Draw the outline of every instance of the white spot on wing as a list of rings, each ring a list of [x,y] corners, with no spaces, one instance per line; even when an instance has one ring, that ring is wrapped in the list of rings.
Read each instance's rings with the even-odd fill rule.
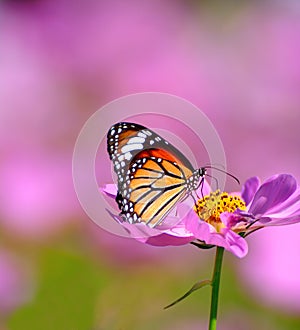
[[[142,133],[143,132],[138,132],[138,134],[137,134],[139,137],[146,138],[146,134]]]
[[[130,138],[128,141],[128,144],[140,143],[144,143],[145,142],[145,138],[141,137],[132,137],[134,138]]]
[[[138,144],[138,143],[136,144],[124,145],[121,150],[124,154],[125,153],[135,150],[139,150],[143,149],[143,144]]]

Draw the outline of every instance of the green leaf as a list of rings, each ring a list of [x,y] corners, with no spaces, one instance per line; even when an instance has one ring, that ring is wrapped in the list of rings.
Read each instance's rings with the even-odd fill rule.
[[[210,285],[211,285],[211,280],[202,280],[204,281],[200,281],[194,284],[191,289],[182,296],[170,304],[164,307],[164,309],[165,309],[169,308],[173,306],[187,297],[192,293],[197,290],[205,286]]]

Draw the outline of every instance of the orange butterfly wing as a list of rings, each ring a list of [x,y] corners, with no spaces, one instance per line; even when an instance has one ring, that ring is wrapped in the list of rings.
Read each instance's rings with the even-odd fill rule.
[[[175,157],[164,150],[158,149],[141,151],[135,158],[132,163],[129,171],[131,172],[129,179],[125,197],[131,204],[131,212],[125,213],[125,217],[131,219],[143,222],[151,226],[155,226],[162,222],[165,217],[169,214],[177,202],[181,200],[186,196],[187,188],[187,179],[192,175],[192,171],[181,164]],[[121,199],[124,201],[124,191]]]
[[[130,223],[143,222],[152,227],[160,224],[163,220],[171,211],[177,203],[186,197],[189,190],[188,180],[194,175],[195,171],[190,163],[183,154],[161,137],[152,131],[140,125],[129,123],[120,123],[113,126],[108,133],[108,152],[114,164],[115,171],[118,176],[118,194],[116,199],[124,219]],[[200,180],[197,173],[194,180]]]

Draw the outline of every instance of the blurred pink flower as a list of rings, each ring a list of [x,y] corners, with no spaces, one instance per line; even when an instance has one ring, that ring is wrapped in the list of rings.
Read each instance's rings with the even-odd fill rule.
[[[0,223],[5,229],[21,236],[34,238],[42,238],[60,229],[71,221],[74,221],[74,217],[79,210],[79,207],[73,187],[71,172],[71,164],[63,155],[62,157],[46,155],[26,154],[23,155],[19,154],[8,157],[1,164],[0,178],[1,182],[0,191]]]
[[[0,253],[0,317],[8,314],[21,305],[29,301],[32,296],[33,292],[33,287],[31,282],[29,278],[29,273],[28,271],[22,262],[10,254],[2,250]]]
[[[176,1],[159,1],[143,2],[132,0],[125,3],[121,1],[78,1],[65,0],[58,2],[44,0],[37,2],[28,2],[20,6],[13,2],[3,6],[4,15],[1,24],[6,47],[2,49],[3,68],[4,73],[12,69],[5,61],[15,61],[15,67],[9,80],[5,73],[1,90],[17,84],[15,90],[9,96],[29,89],[38,91],[32,98],[32,103],[37,103],[34,97],[46,98],[47,102],[39,106],[37,115],[46,112],[47,121],[57,121],[51,111],[69,109],[68,98],[73,99],[72,110],[78,104],[82,104],[82,114],[93,111],[106,101],[125,94],[152,90],[174,93],[193,102],[206,112],[213,121],[221,136],[226,150],[230,150],[229,167],[234,169],[242,158],[246,157],[240,177],[246,178],[254,172],[249,158],[264,159],[256,170],[257,175],[270,176],[270,165],[277,174],[287,170],[296,174],[299,160],[297,127],[300,119],[298,86],[300,80],[299,43],[299,13],[290,9],[280,10],[280,6],[259,6],[255,3],[229,11],[223,16],[201,3],[186,4]],[[48,69],[43,81],[47,78],[52,82],[51,86],[31,84],[30,79],[41,66]],[[53,132],[70,124],[67,119],[52,127]],[[69,112],[69,118],[80,116],[78,112]],[[264,158],[266,148],[270,157]],[[236,135],[244,138],[236,142]],[[278,157],[278,149],[285,157]],[[17,109],[22,108],[22,97],[20,103]],[[26,115],[19,114],[25,121]]]
[[[20,36],[20,40],[30,40],[31,49],[46,61],[48,65],[68,79],[70,84],[79,85],[85,89],[88,85],[88,92],[108,98],[135,91],[143,89],[147,86],[140,86],[140,79],[144,76],[143,80],[158,87],[158,78],[161,74],[160,68],[167,66],[164,71],[169,72],[175,78],[178,72],[181,76],[188,76],[184,66],[178,64],[181,60],[189,66],[189,74],[193,75],[193,69],[190,63],[192,52],[185,53],[181,51],[181,47],[176,46],[177,34],[181,33],[189,19],[189,11],[187,7],[179,2],[161,1],[141,2],[137,0],[127,1],[126,5],[121,1],[76,1],[65,0],[55,3],[45,0],[36,5],[32,4],[19,8],[15,6],[7,6],[7,24],[13,21],[15,33]],[[161,79],[161,88],[167,88],[168,84],[175,80],[164,75],[165,79]],[[172,53],[172,58],[167,60]]]
[[[3,104],[0,114],[0,150],[1,154],[0,165],[0,223],[2,228],[18,235],[39,238],[52,233],[74,220],[78,213],[79,207],[73,188],[71,164],[74,141],[81,125],[80,113],[75,111],[74,100],[66,84],[61,83],[61,77],[46,64],[45,58],[37,49],[35,43],[28,47],[28,42],[34,35],[28,15],[30,11],[26,11],[27,5],[1,4],[0,8],[6,12],[1,21],[2,38],[5,44],[1,51],[0,72],[0,103]]]
[[[300,248],[300,224],[291,227],[289,226],[278,228],[269,228],[265,231],[258,232],[249,239],[250,250],[246,260],[241,261],[238,265],[240,275],[239,277],[244,285],[244,290],[246,294],[250,294],[257,302],[266,304],[281,311],[298,315],[300,311],[300,264],[299,260]]]
[[[121,217],[110,213],[112,217],[126,229],[132,237],[143,243],[160,246],[173,245],[183,245],[197,240],[208,245],[215,245],[223,247],[238,257],[244,257],[248,251],[247,241],[242,237],[256,230],[266,226],[292,224],[300,221],[300,192],[295,179],[290,175],[282,174],[271,177],[260,186],[258,178],[251,178],[243,185],[241,196],[244,201],[236,194],[231,195],[217,191],[199,200],[193,209],[188,198],[175,207],[175,215],[170,215],[166,217],[161,225],[152,228],[142,223],[128,223]],[[115,185],[106,185],[102,191],[109,197],[114,198],[117,193]],[[204,196],[209,190],[209,186],[205,185]]]
[[[1,103],[5,104],[0,114],[0,147],[6,152],[16,147],[17,151],[25,146],[35,152],[69,148],[79,130],[79,122],[105,101],[127,93],[152,90],[174,93],[189,99],[207,112],[219,131],[226,150],[230,150],[229,167],[234,168],[243,162],[241,177],[246,177],[254,171],[250,159],[264,159],[255,171],[261,175],[269,175],[270,164],[277,173],[285,169],[298,173],[299,154],[298,150],[299,96],[300,63],[297,59],[300,47],[298,13],[291,10],[281,10],[276,6],[265,6],[247,5],[222,16],[198,3],[188,6],[180,2],[165,1],[142,2],[135,0],[126,2],[118,1],[105,2],[64,0],[59,2],[44,0],[21,4],[14,2],[1,3],[2,16],[1,23],[2,38],[5,44],[1,51],[0,76]],[[265,157],[266,148],[271,152]],[[278,157],[278,150],[285,157]]]
[[[0,72],[1,70],[0,83],[0,101],[3,105],[0,114],[0,150],[4,152],[9,152],[13,149],[20,151],[28,150],[28,149],[41,152],[46,149],[59,150],[65,149],[68,143],[73,146],[74,140],[80,126],[79,117],[74,111],[74,106],[72,98],[65,85],[59,83],[59,79],[51,69],[45,65],[43,57],[25,44],[15,30],[16,26],[6,23],[7,17],[1,23],[2,38],[5,40],[5,46],[1,51]],[[23,32],[27,31],[25,25]]]

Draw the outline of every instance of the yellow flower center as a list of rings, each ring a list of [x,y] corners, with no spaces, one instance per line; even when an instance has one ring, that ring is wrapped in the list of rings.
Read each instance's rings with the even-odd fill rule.
[[[225,212],[229,212],[233,213],[237,209],[246,210],[246,205],[244,201],[238,196],[230,195],[226,192],[220,192],[220,190],[215,190],[217,191],[211,193],[203,198],[198,200],[198,201],[194,207],[194,209],[200,218],[210,224],[214,226],[218,232],[225,226],[221,221],[220,217],[221,213]]]

